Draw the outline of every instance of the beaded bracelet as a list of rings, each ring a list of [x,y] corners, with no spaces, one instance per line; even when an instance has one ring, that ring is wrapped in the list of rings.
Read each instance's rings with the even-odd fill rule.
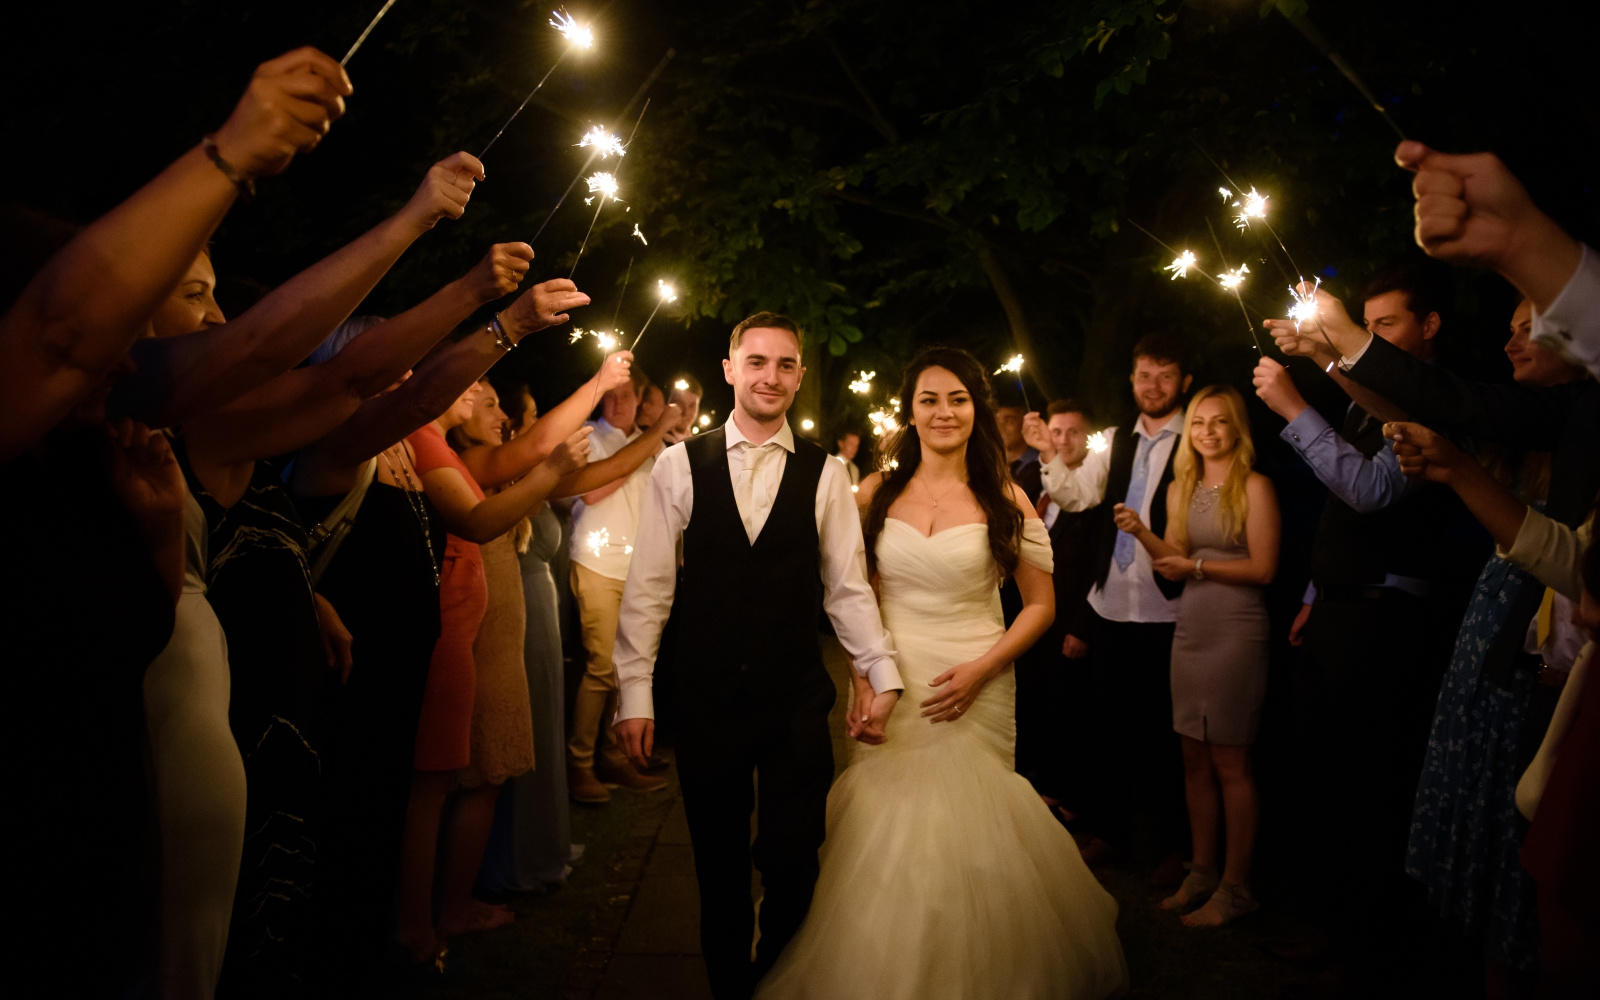
[[[250,201],[255,195],[254,181],[243,175],[222,157],[213,135],[206,135],[202,141],[202,148],[209,159],[216,167],[239,190],[242,201]]]
[[[487,328],[495,337],[495,346],[503,352],[509,352],[517,345],[517,341],[511,339],[504,329],[500,321],[498,312],[491,320]]]

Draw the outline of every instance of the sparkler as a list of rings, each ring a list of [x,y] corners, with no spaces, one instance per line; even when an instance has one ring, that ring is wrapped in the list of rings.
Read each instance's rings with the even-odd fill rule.
[[[645,332],[662,305],[676,301],[678,297],[675,287],[663,280],[658,279],[658,301],[642,327],[638,335],[628,349],[632,351],[636,349]]]
[[[1291,13],[1280,3],[1275,5],[1280,13],[1347,79],[1403,142],[1407,137],[1391,117],[1387,110],[1345,60],[1335,51],[1327,40],[1309,20],[1304,13]]]
[[[593,338],[603,354],[610,354],[618,346],[618,338],[614,333],[597,330],[586,330],[579,328],[574,328],[569,338],[569,343],[575,344],[587,337]]]
[[[801,420],[800,425],[803,432],[812,432],[815,428],[815,421],[809,418],[805,418]]]
[[[1226,290],[1236,290],[1241,287],[1249,270],[1247,264],[1241,264],[1239,268],[1230,271],[1226,271],[1216,279],[1219,285]]]
[[[1315,278],[1310,292],[1302,292],[1305,283],[1289,288],[1293,301],[1289,311],[1290,318],[1294,319],[1297,331],[1302,323],[1308,322],[1316,319],[1318,315],[1318,309],[1315,295],[1320,287],[1320,278]]]
[[[595,556],[600,556],[603,550],[610,545],[609,529],[604,527],[590,532],[586,535],[586,545]]]
[[[1109,438],[1105,430],[1095,432],[1088,436],[1086,443],[1087,450],[1092,453],[1102,453],[1109,449],[1110,445]]]
[[[544,85],[559,65],[573,49],[591,49],[595,39],[592,30],[578,23],[563,10],[553,11],[549,24],[560,32],[568,42],[567,46],[490,141],[478,156],[481,161],[507,129]]]
[[[689,391],[690,385],[687,380],[680,378],[673,382],[673,387],[676,391],[683,392]]]
[[[708,412],[700,415],[697,422],[699,427],[704,428],[708,428],[711,424],[712,418]]]
[[[374,29],[397,0],[387,0],[381,8],[358,37],[344,56],[340,61],[341,68],[346,66],[354,55]]]
[[[1264,353],[1255,327],[1243,302],[1240,289],[1248,272],[1248,266],[1242,263],[1237,269],[1226,272],[1217,279],[1219,286],[1231,292],[1239,306],[1252,341],[1259,354]],[[1206,224],[1213,243],[1216,247],[1220,258],[1225,258],[1215,230],[1208,218]],[[1260,204],[1264,211],[1265,200],[1262,199]]]
[[[645,235],[641,230],[639,224],[635,223],[633,227],[632,236],[638,239],[643,245],[648,246],[648,241]]]
[[[608,200],[617,200],[618,186],[615,176],[609,172],[597,172],[587,179],[588,190],[597,197],[591,200],[597,201],[595,212],[590,225],[581,243],[569,275],[569,281],[575,274],[576,267],[586,248],[587,242],[597,222],[599,214]]]
[[[569,184],[545,218],[529,241],[530,245],[536,244],[539,237],[562,206],[578,183],[599,156],[599,152],[596,148],[590,154],[569,183]],[[624,148],[631,144],[650,102],[646,99]]]
[[[614,136],[603,125],[595,125],[588,131],[576,145],[577,148],[591,148],[595,150],[595,155],[602,159],[612,156],[620,158],[625,155],[626,150],[621,140]]]
[[[847,385],[851,392],[858,394],[867,394],[871,390],[872,382],[876,375],[876,371],[858,371],[855,379]]]
[[[1235,219],[1235,226],[1242,231],[1248,228],[1252,219],[1265,220],[1268,201],[1268,197],[1259,193],[1253,186],[1250,191],[1239,200],[1233,203],[1233,207],[1241,209]]]
[[[1171,263],[1164,268],[1171,273],[1171,280],[1176,280],[1187,275],[1188,271],[1197,265],[1197,259],[1194,253],[1188,250],[1183,250]]]
[[[1021,374],[1024,361],[1022,354],[1016,354],[993,373],[997,375],[1009,372],[1015,375],[1023,400],[1025,410],[1031,413],[1032,409]]]
[[[874,410],[868,414],[868,419],[872,426],[872,434],[879,437],[897,432],[900,428],[898,421],[893,413],[882,410]]]

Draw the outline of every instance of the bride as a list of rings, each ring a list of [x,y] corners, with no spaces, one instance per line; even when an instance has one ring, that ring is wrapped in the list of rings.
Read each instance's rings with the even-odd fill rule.
[[[820,875],[807,921],[756,991],[760,1000],[869,998],[1099,998],[1125,987],[1128,974],[1115,927],[1117,904],[1088,871],[1072,839],[1013,765],[1015,680],[1009,665],[1045,632],[1053,616],[1049,537],[1022,490],[1010,481],[983,368],[964,350],[934,348],[923,351],[906,371],[899,398],[909,425],[883,456],[890,466],[860,483],[868,560],[879,589],[883,618],[897,645],[906,692],[880,738],[852,706],[850,733],[863,741],[829,793]],[[1014,576],[1026,605],[1008,630],[1003,625],[997,584],[1006,572]],[[870,704],[871,691],[857,689],[856,704]]]

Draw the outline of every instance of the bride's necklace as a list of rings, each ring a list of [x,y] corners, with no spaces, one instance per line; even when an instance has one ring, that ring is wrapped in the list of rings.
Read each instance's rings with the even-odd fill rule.
[[[390,454],[391,449],[385,449],[381,454],[392,479],[398,484],[403,477],[405,485],[402,490],[422,532],[424,546],[432,573],[433,584],[436,588],[440,586],[441,579],[440,568],[432,547],[431,536],[426,509],[426,501],[420,487],[412,477],[408,462],[402,457],[398,472]],[[394,447],[404,448],[403,443]]]
[[[917,481],[935,510],[939,510],[941,501],[966,484],[963,480],[957,479],[954,484],[936,496],[932,492],[924,479],[918,478]]]

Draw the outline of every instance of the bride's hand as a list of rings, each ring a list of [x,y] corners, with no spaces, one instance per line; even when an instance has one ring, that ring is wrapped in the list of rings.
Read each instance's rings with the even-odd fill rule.
[[[991,677],[991,670],[978,661],[970,661],[951,668],[932,680],[930,686],[940,690],[933,696],[922,703],[922,715],[932,722],[953,721],[961,717],[973,704],[982,688]]]
[[[898,690],[876,693],[866,678],[856,675],[854,679],[852,702],[847,713],[847,732],[850,737],[867,744],[876,745],[885,743],[887,722],[902,693]]]

